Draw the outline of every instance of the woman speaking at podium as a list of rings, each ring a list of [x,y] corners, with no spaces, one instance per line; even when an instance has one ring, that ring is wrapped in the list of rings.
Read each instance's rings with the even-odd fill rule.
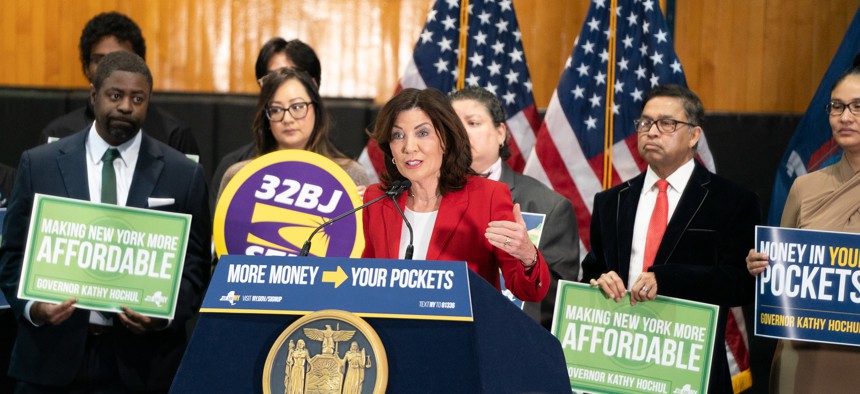
[[[518,205],[514,207],[509,189],[505,184],[483,178],[470,168],[472,159],[469,138],[460,120],[445,96],[437,90],[404,89],[381,109],[371,135],[384,153],[386,173],[381,176],[381,183],[369,186],[364,196],[365,201],[373,200],[404,180],[412,182],[410,188],[396,198],[397,207],[391,198],[370,206],[362,212],[366,245],[362,256],[366,258],[404,258],[414,245],[414,259],[466,261],[470,269],[500,290],[499,271],[503,275],[506,287],[520,300],[537,302],[546,295],[550,280],[547,264],[530,240]],[[405,216],[415,231],[412,237],[399,211],[403,206]]]

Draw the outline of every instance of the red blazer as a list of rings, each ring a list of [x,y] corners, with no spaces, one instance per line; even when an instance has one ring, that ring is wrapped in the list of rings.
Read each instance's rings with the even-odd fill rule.
[[[501,220],[513,221],[513,205],[509,189],[505,184],[476,176],[469,176],[464,189],[443,196],[431,237],[426,260],[466,261],[469,268],[500,290],[499,269],[505,279],[506,287],[521,300],[535,302],[542,300],[546,294],[550,283],[550,277],[548,267],[542,255],[538,254],[538,261],[530,273],[526,274],[521,262],[503,250],[493,247],[484,235],[490,221]],[[363,213],[363,226],[365,241],[364,258],[376,258],[397,259],[399,250],[403,220],[391,200],[386,199],[365,209]],[[367,202],[384,194],[377,184],[368,187],[363,199]],[[398,203],[404,210],[407,202],[407,192],[398,197]]]

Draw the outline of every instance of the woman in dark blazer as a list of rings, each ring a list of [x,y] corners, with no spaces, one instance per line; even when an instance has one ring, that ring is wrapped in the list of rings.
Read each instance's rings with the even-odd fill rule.
[[[412,187],[397,198],[414,230],[414,258],[418,260],[451,260],[466,261],[471,269],[496,287],[500,289],[499,272],[504,276],[506,287],[516,296],[525,301],[540,301],[546,294],[550,280],[548,267],[543,257],[529,240],[519,209],[513,205],[510,192],[506,185],[480,177],[471,168],[471,147],[465,129],[445,96],[437,90],[405,89],[388,102],[379,113],[372,135],[385,155],[386,173],[381,176],[381,183],[368,187],[364,197],[367,202],[385,193],[396,181],[409,180]],[[362,216],[366,243],[363,258],[404,258],[409,236],[400,215],[392,201],[386,200],[366,208]]]

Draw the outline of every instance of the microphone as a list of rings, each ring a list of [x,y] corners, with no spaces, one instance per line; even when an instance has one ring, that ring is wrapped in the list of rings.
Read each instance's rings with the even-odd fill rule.
[[[414,249],[413,242],[413,230],[411,226],[404,213],[399,205],[396,200],[396,195],[392,195],[391,198],[394,205],[400,214],[403,220],[409,231],[410,240],[405,251],[404,258],[406,260],[411,260],[413,253]],[[400,184],[400,187],[404,190],[411,188],[411,181],[407,180],[403,180]]]
[[[334,223],[387,197],[396,198],[398,195],[411,186],[411,181],[406,187],[402,187],[403,182],[395,180],[389,190],[382,195],[362,205],[344,213],[319,225],[310,235],[304,244],[300,252],[299,256],[308,256],[312,238],[322,229]]]

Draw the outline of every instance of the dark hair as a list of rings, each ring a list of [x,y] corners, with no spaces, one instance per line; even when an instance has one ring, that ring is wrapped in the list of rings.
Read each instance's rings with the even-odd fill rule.
[[[473,100],[479,102],[489,113],[495,127],[505,124],[507,117],[501,102],[496,95],[481,87],[467,87],[458,91],[449,94],[448,98],[452,103],[458,100]],[[506,132],[504,143],[499,145],[499,155],[503,161],[507,159],[512,155],[507,144],[510,137],[510,133]]]
[[[288,41],[280,37],[274,37],[266,42],[260,50],[255,66],[256,79],[259,80],[269,73],[268,64],[275,55],[283,52],[290,61],[294,64],[296,69],[307,73],[313,80],[318,87],[321,82],[321,67],[320,62],[315,52],[310,46],[299,40],[295,39]]]
[[[305,150],[320,154],[337,162],[349,159],[333,145],[329,138],[329,130],[331,122],[323,101],[313,81],[307,73],[287,68],[282,68],[271,72],[264,77],[258,101],[256,113],[253,124],[253,132],[255,139],[258,156],[272,152],[278,149],[278,144],[272,133],[269,121],[266,115],[266,109],[277,91],[285,81],[295,79],[301,83],[310,97],[311,107],[314,112],[315,118],[314,126],[308,140]]]
[[[80,56],[83,71],[86,75],[88,65],[92,52],[92,48],[103,38],[107,36],[114,36],[121,42],[126,41],[130,43],[135,54],[145,60],[146,50],[146,45],[140,29],[136,23],[124,14],[113,12],[99,14],[91,19],[85,26],[82,31],[79,44]]]
[[[645,105],[652,99],[658,97],[668,97],[680,99],[689,122],[697,126],[701,126],[704,121],[704,108],[702,102],[694,92],[688,88],[677,84],[667,84],[658,86],[651,90],[644,101]]]
[[[141,74],[145,76],[151,92],[153,84],[153,79],[151,73],[144,60],[136,54],[124,51],[117,51],[106,55],[100,62],[96,72],[93,78],[92,84],[96,91],[99,91],[104,81],[115,71],[123,71]]]
[[[846,78],[851,75],[860,75],[860,53],[857,53],[853,59],[851,67],[846,71],[838,77],[838,78],[834,83],[831,88],[831,92]]]
[[[442,194],[461,189],[466,185],[467,175],[478,175],[470,166],[472,161],[471,146],[465,128],[445,95],[436,89],[426,89],[422,90],[410,88],[401,91],[385,104],[378,114],[371,137],[375,140],[384,154],[386,170],[380,177],[383,189],[388,189],[395,180],[401,180],[406,179],[392,162],[393,155],[389,144],[396,119],[401,112],[413,109],[418,109],[424,112],[430,119],[443,147],[443,153],[439,183],[439,188]]]

